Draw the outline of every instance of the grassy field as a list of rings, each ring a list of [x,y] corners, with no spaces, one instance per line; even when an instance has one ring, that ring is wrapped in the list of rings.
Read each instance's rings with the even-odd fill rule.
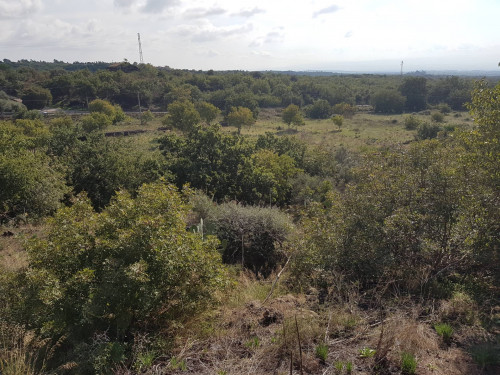
[[[309,145],[320,146],[326,149],[332,149],[342,146],[350,150],[361,151],[403,143],[413,140],[416,134],[415,130],[410,131],[405,129],[404,120],[407,115],[385,115],[363,112],[357,114],[350,119],[345,119],[340,130],[330,119],[320,120],[305,119],[305,125],[297,128],[288,128],[281,120],[280,111],[275,109],[263,109],[257,121],[253,126],[242,129],[242,134],[253,137],[270,132],[278,134],[288,134],[295,135]],[[462,125],[470,123],[471,119],[467,112],[456,112],[445,116],[443,125]],[[422,121],[431,122],[431,114],[418,114],[417,117]],[[236,128],[226,127],[225,130],[235,132]]]
[[[350,119],[346,118],[340,130],[330,119],[320,120],[305,119],[305,125],[297,128],[289,128],[281,121],[281,109],[262,109],[255,124],[249,127],[242,128],[241,134],[252,138],[269,132],[279,135],[294,135],[308,144],[314,146],[319,146],[325,149],[334,149],[341,146],[354,151],[367,151],[396,144],[406,143],[414,139],[416,134],[415,130],[406,130],[404,124],[406,114],[390,115],[377,114],[366,112],[360,112]],[[142,134],[139,138],[151,139],[165,132],[157,130],[162,126],[161,117],[157,117],[145,125],[141,125],[138,118],[129,118],[125,121],[111,127],[107,131],[147,130],[147,134]],[[463,126],[471,123],[471,116],[466,112],[454,112],[445,116],[442,126],[451,125]],[[422,121],[431,122],[430,112],[415,115]],[[236,127],[223,127],[223,131],[231,133],[237,133]]]

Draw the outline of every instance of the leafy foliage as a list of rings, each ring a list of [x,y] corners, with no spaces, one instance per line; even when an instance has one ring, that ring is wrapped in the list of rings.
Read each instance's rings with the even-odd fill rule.
[[[212,228],[213,232],[221,241],[221,250],[224,262],[232,264],[241,264],[245,267],[252,270],[256,275],[268,276],[284,257],[282,250],[283,243],[291,232],[292,226],[289,218],[278,209],[244,206],[233,203],[227,203],[204,210],[198,209],[200,216],[204,215],[204,222],[207,228]]]
[[[289,127],[293,124],[295,126],[297,126],[304,125],[304,121],[302,115],[298,106],[294,104],[291,104],[283,110],[282,114],[282,118],[283,122],[287,124]]]
[[[239,107],[233,107],[226,117],[227,124],[236,127],[238,130],[239,135],[243,126],[248,126],[252,125],[255,121],[255,119],[250,109],[245,107],[237,106]]]
[[[183,131],[189,131],[193,129],[195,125],[199,123],[201,120],[199,113],[196,110],[193,103],[184,99],[183,101],[175,101],[169,105],[167,109],[168,113],[162,120],[163,124],[168,126],[177,128]]]
[[[32,324],[42,331],[68,334],[74,338],[90,338],[95,333],[106,331],[109,338],[122,340],[133,327],[145,324],[151,327],[159,327],[192,314],[213,300],[213,292],[224,286],[224,274],[216,248],[217,241],[210,237],[204,242],[199,236],[185,231],[185,219],[188,209],[182,197],[173,186],[160,182],[142,186],[135,200],[126,192],[119,192],[108,207],[100,213],[96,213],[85,196],[79,196],[72,206],[61,210],[49,221],[46,237],[32,240],[28,249],[30,266],[27,272],[30,287],[36,291],[30,300],[33,316]]]
[[[396,91],[392,90],[381,90],[373,95],[371,101],[374,108],[375,112],[380,113],[401,113],[404,107],[405,101],[404,97]]]
[[[329,117],[330,117],[332,109],[328,101],[324,99],[320,99],[315,101],[312,105],[306,107],[305,109],[306,115],[308,118],[315,119],[325,119]]]

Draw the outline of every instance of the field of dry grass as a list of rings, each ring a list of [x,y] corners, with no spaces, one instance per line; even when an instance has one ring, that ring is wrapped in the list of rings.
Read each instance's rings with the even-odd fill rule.
[[[467,375],[496,374],[499,367],[483,367],[473,360],[471,353],[474,346],[495,339],[477,322],[457,326],[450,342],[446,344],[433,327],[435,323],[445,318],[443,309],[438,306],[433,308],[416,304],[409,300],[396,307],[360,308],[363,296],[353,295],[346,301],[340,301],[333,296],[324,303],[319,303],[320,297],[315,289],[299,294],[289,294],[283,286],[266,301],[271,281],[256,280],[247,274],[241,274],[237,285],[218,310],[195,320],[178,331],[177,344],[172,358],[156,361],[158,372],[162,368],[169,374],[212,374],[216,375],[267,374],[285,375],[290,374],[403,374],[402,354],[407,353],[415,360],[415,374]]]

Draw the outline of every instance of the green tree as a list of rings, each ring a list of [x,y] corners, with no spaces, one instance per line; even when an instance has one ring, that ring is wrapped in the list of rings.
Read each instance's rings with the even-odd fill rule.
[[[25,120],[17,120],[18,124],[14,125],[10,122],[0,122],[0,222],[21,214],[39,218],[52,213],[60,206],[65,195],[70,190],[66,185],[62,165],[48,157],[45,153],[45,147],[49,139],[47,130],[39,121]]]
[[[206,127],[196,126],[185,139],[174,134],[169,134],[159,139],[160,149],[165,157],[168,169],[173,175],[178,186],[181,187],[188,182],[193,187],[201,190],[218,200],[230,197],[240,196],[241,186],[240,166],[252,151],[250,145],[243,138],[221,132],[221,127],[217,123]]]
[[[182,101],[175,101],[168,105],[167,111],[167,115],[163,118],[162,123],[168,126],[177,128],[183,131],[189,131],[193,129],[195,125],[199,123],[201,119],[200,116],[193,103],[189,101],[184,100]]]
[[[96,131],[101,131],[107,128],[112,125],[112,118],[104,113],[94,112],[89,115],[84,116],[81,121],[82,128],[86,133],[90,133]]]
[[[162,169],[163,169],[157,155],[139,149],[133,141],[105,138],[103,134],[92,133],[87,136],[85,141],[78,141],[72,153],[72,157],[68,162],[68,178],[77,193],[85,191],[96,209],[102,209],[107,205],[117,190],[124,189],[133,192],[144,183],[152,182],[158,179]]]
[[[351,118],[355,115],[356,111],[356,107],[350,104],[343,102],[341,103],[335,104],[333,107],[333,113],[339,115],[341,115],[346,118]]]
[[[331,116],[331,120],[335,125],[339,126],[338,127],[339,132],[341,129],[342,124],[343,126],[343,121],[344,117],[341,115],[336,115],[332,117]]]
[[[112,104],[108,101],[99,99],[95,99],[89,103],[89,105],[88,109],[90,113],[102,113],[110,117],[114,117],[115,111],[115,110]]]
[[[298,126],[303,125],[305,124],[299,107],[295,104],[291,104],[283,110],[282,114],[282,118],[283,122],[287,124],[289,128],[293,123],[294,126]]]
[[[229,126],[235,126],[238,130],[239,135],[243,126],[251,126],[255,121],[251,110],[245,107],[233,107],[227,116],[226,120]]]
[[[423,77],[407,77],[404,81],[400,88],[400,92],[406,97],[405,109],[409,111],[419,111],[425,109],[427,106],[427,79]]]
[[[141,125],[145,125],[146,124],[154,119],[154,116],[150,110],[147,110],[141,114]]]
[[[220,110],[212,104],[204,101],[196,104],[196,108],[200,114],[201,120],[205,121],[206,124],[209,125],[219,116],[220,112]]]
[[[307,283],[316,277],[310,273],[316,271],[321,283],[329,282],[329,275],[340,274],[352,281],[368,286],[388,280],[396,282],[399,288],[417,293],[430,287],[439,275],[440,281],[452,276],[459,270],[465,275],[469,272],[471,256],[463,241],[475,231],[471,228],[466,229],[458,223],[462,220],[463,208],[461,201],[465,190],[460,175],[461,171],[457,156],[464,150],[444,146],[436,140],[414,142],[405,152],[388,153],[367,159],[365,166],[357,170],[356,184],[348,185],[343,194],[333,193],[327,202],[320,205],[311,204],[306,218],[303,222],[305,236],[297,239],[297,248],[308,249],[303,253],[297,254],[295,274],[297,279]]]
[[[17,215],[24,214],[38,218],[43,217],[52,213],[61,206],[65,195],[70,190],[66,184],[60,166],[50,160],[43,152],[23,150],[15,153],[0,154],[0,188],[0,221]]]
[[[374,108],[374,111],[378,113],[400,113],[403,111],[405,103],[405,98],[398,92],[394,90],[381,90],[372,95],[371,102]]]
[[[119,105],[113,105],[108,101],[99,99],[95,99],[89,103],[88,108],[90,113],[99,113],[103,114],[107,116],[111,119],[113,124],[115,124],[125,119],[125,115],[123,111]]]
[[[286,154],[280,155],[270,150],[262,149],[253,154],[245,163],[241,168],[242,182],[242,195],[246,201],[256,204],[264,204],[269,203],[281,205],[287,204],[290,200],[290,195],[292,187],[292,179],[301,171],[295,165],[294,160]]]
[[[23,103],[29,110],[36,109],[41,109],[48,105],[52,103],[52,97],[51,92],[47,89],[43,88],[39,86],[33,85],[26,89],[21,97]]]
[[[323,99],[317,99],[312,105],[308,106],[305,108],[306,116],[312,119],[327,119],[331,114],[331,107],[328,101]]]

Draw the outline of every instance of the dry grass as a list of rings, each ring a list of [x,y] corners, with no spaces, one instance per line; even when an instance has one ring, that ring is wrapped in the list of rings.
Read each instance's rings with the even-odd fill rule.
[[[273,279],[259,280],[247,273],[240,273],[233,291],[227,294],[220,307],[196,318],[174,332],[176,339],[173,351],[158,358],[147,373],[154,374],[209,374],[220,375],[263,374],[290,374],[290,363],[294,374],[299,374],[301,367],[303,374],[346,374],[346,363],[352,365],[352,374],[373,374],[377,367],[387,373],[400,373],[401,353],[405,352],[413,354],[417,361],[417,374],[464,375],[478,375],[483,373],[467,351],[465,342],[454,342],[450,347],[441,345],[441,339],[434,330],[432,324],[436,317],[423,314],[425,310],[417,306],[410,307],[392,306],[382,319],[379,311],[359,309],[352,301],[348,303],[336,302],[330,305],[320,304],[314,291],[298,295],[287,294],[282,286],[278,287],[279,291],[263,304]],[[316,357],[316,348],[321,344],[327,344],[328,352],[324,361]],[[484,331],[475,325],[475,332],[468,331],[467,342],[472,342],[471,337],[484,339]],[[378,353],[372,357],[362,357],[359,352],[363,348],[377,349]],[[170,361],[174,356],[176,363],[183,362],[186,368],[172,368]],[[345,370],[338,370],[343,365]]]

